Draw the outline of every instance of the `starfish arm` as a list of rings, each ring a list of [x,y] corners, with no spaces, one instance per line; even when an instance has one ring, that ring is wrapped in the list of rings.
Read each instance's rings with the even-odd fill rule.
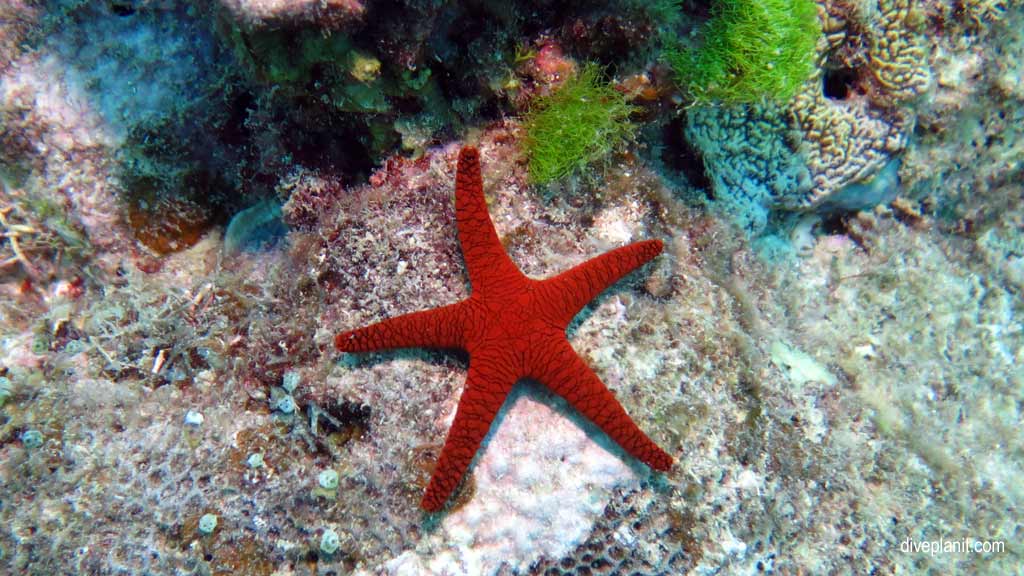
[[[500,241],[489,214],[484,196],[478,149],[464,146],[459,153],[456,181],[456,218],[460,243],[473,292],[485,293],[510,289],[526,283],[527,279],[510,259]]]
[[[659,447],[635,424],[612,393],[578,355],[563,337],[556,342],[552,337],[550,345],[538,349],[532,358],[531,375],[567,400],[577,410],[597,425],[627,452],[653,469],[661,471],[668,471],[674,463],[673,458]]]
[[[494,363],[471,359],[467,380],[454,418],[441,453],[421,502],[421,507],[430,512],[439,511],[458,485],[475,455],[481,442],[488,432],[492,422],[516,380],[511,374],[496,368]]]
[[[336,349],[343,352],[365,352],[418,347],[445,348],[465,348],[463,330],[465,318],[465,301],[443,307],[411,313],[383,320],[365,327],[337,334],[335,338]]]
[[[552,321],[559,326],[566,326],[580,310],[604,290],[629,273],[661,253],[664,245],[659,239],[634,243],[611,251],[576,266],[559,275],[539,282],[537,301],[541,307],[543,317]]]

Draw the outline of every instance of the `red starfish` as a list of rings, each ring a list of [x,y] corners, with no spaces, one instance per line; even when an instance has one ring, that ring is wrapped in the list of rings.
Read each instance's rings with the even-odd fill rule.
[[[395,317],[363,328],[336,335],[335,346],[342,352],[362,352],[411,347],[459,348],[470,354],[469,374],[448,436],[420,506],[428,511],[439,511],[460,481],[510,390],[520,378],[533,378],[558,393],[632,455],[656,470],[669,470],[674,460],[639,429],[610,391],[569,345],[565,330],[575,315],[603,290],[663,251],[661,240],[638,242],[603,254],[545,281],[527,278],[508,257],[496,233],[484,199],[478,151],[470,146],[460,150],[456,181],[456,217],[459,237],[472,288],[470,297],[456,304]]]

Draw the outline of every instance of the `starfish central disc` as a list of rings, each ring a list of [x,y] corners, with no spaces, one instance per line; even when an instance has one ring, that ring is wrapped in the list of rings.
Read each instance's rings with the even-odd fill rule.
[[[569,345],[565,330],[576,314],[603,290],[663,251],[661,240],[642,241],[607,252],[551,278],[536,281],[525,276],[508,257],[492,224],[484,198],[478,150],[467,146],[459,152],[456,179],[456,218],[459,238],[472,289],[470,297],[455,304],[395,317],[335,336],[336,349],[352,353],[414,347],[461,348],[470,354],[468,377],[453,422],[420,506],[434,512],[442,507],[460,481],[512,387],[521,378],[535,379],[560,395],[632,455],[655,470],[666,471],[673,465],[672,457],[660,448],[632,421],[616,398]]]

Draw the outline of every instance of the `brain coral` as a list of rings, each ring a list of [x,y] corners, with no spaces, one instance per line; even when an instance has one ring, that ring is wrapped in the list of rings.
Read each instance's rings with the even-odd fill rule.
[[[688,115],[686,138],[701,149],[706,169],[714,188],[715,196],[714,207],[743,229],[755,234],[763,230],[767,223],[769,207],[785,202],[788,196],[805,196],[811,186],[807,169],[788,136],[792,132],[785,108],[766,102],[761,104],[717,107],[709,106],[693,108]]]
[[[914,123],[914,112],[900,105],[922,94],[930,84],[927,47],[921,31],[924,16],[907,0],[879,0],[876,5],[854,9],[845,3],[826,2],[824,6],[824,37],[818,48],[822,51],[823,66],[794,99],[789,110],[792,120],[802,133],[803,151],[813,184],[807,195],[790,195],[785,203],[788,208],[814,207],[849,184],[870,178],[905,147],[907,134]],[[854,92],[846,97],[827,97],[822,87],[826,70],[851,70],[855,79]]]
[[[886,164],[892,155],[902,150],[906,142],[906,129],[911,123],[911,115],[899,109],[881,109],[873,107],[864,99],[837,101],[826,98],[820,88],[819,81],[808,84],[794,100],[790,109],[791,118],[802,134],[802,155],[811,176],[812,186],[802,191],[793,191],[782,198],[782,205],[790,209],[814,207],[847,185],[870,177]]]
[[[880,90],[875,95],[880,99],[891,100],[897,103],[915,98],[928,86],[931,76],[927,58],[929,52],[922,32],[924,14],[908,0],[879,0],[878,5],[879,10],[872,27],[873,32],[869,46],[869,68]]]

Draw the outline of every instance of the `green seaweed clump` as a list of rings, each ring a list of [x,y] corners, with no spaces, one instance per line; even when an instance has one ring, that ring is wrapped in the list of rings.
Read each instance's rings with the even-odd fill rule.
[[[595,65],[587,65],[576,75],[566,80],[560,88],[551,94],[540,98],[533,104],[524,122],[526,131],[524,145],[529,161],[529,175],[534,182],[545,183],[565,176],[606,155],[633,133],[635,127],[628,119],[635,108],[626,103],[624,95],[600,79],[600,69]]]
[[[696,102],[754,103],[764,98],[785,100],[793,96],[801,84],[812,74],[815,64],[815,47],[821,32],[814,0],[715,0],[712,10],[712,17],[703,30],[703,46],[698,50],[676,50],[669,53],[668,58],[680,85],[686,88]]]

